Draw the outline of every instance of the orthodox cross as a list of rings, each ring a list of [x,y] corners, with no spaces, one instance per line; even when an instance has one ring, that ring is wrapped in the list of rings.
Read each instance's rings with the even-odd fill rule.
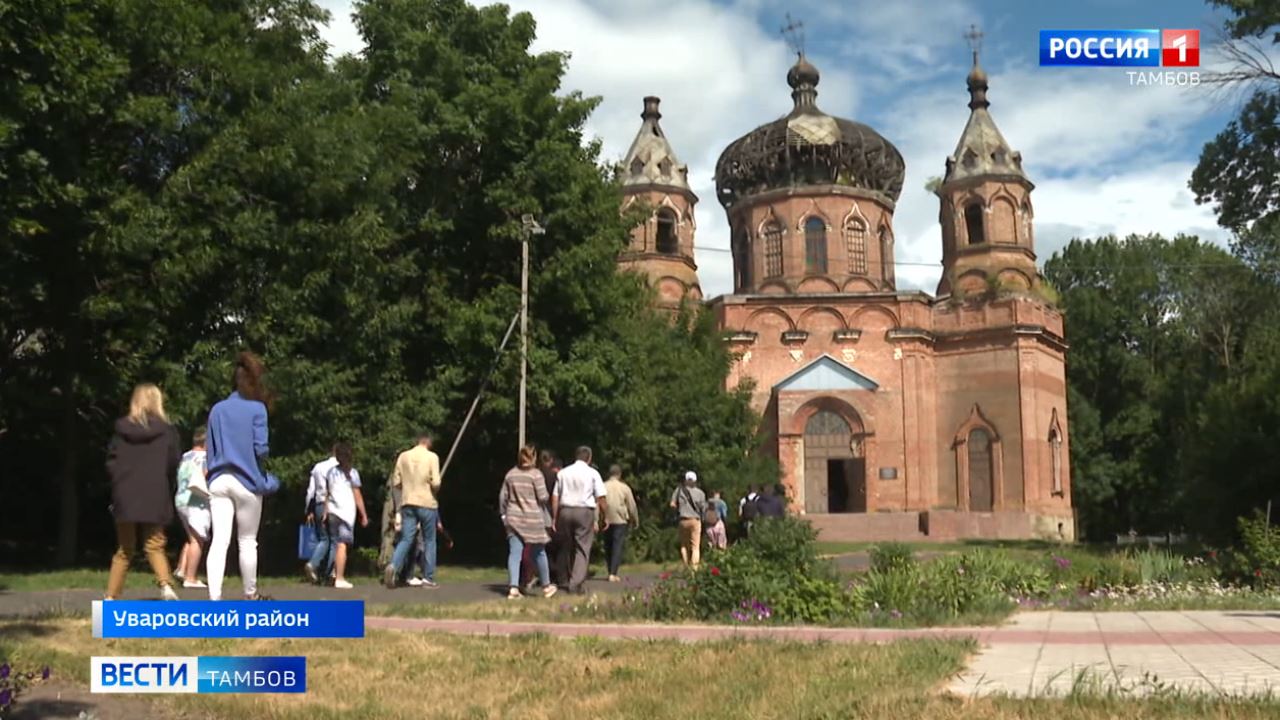
[[[962,36],[968,41],[973,53],[973,61],[975,65],[978,63],[978,58],[981,47],[981,42],[984,36],[980,29],[975,25],[971,24],[969,30]]]
[[[787,24],[781,28],[781,33],[789,46],[797,55],[803,57],[805,40],[804,33],[804,26],[802,21],[794,20],[788,12],[786,15]]]

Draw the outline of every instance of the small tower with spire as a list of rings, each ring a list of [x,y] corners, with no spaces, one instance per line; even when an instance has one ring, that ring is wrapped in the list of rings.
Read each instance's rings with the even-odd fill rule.
[[[988,77],[979,62],[982,34],[974,25],[965,36],[972,48],[973,66],[967,78],[971,114],[953,154],[947,158],[944,179],[936,191],[941,201],[940,214],[943,239],[943,275],[938,287],[938,295],[972,295],[989,291],[994,287],[1011,292],[1028,291],[1040,285],[1033,240],[1030,194],[1034,186],[1023,170],[1021,153],[1012,150],[998,129],[989,111]]]
[[[702,297],[694,260],[695,206],[698,200],[689,185],[687,166],[680,162],[660,126],[659,97],[644,97],[641,128],[623,160],[622,168],[623,212],[639,205],[648,212],[647,218],[633,229],[630,245],[619,257],[620,267],[645,274],[657,291],[661,306],[676,308],[684,298],[699,302]]]

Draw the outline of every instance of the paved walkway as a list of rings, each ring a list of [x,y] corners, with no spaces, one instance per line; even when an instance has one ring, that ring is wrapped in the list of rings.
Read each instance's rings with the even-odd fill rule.
[[[1112,691],[1141,696],[1170,690],[1231,695],[1280,695],[1280,613],[1244,611],[1189,611],[1185,612],[1042,612],[1018,614],[1009,624],[985,636],[981,652],[948,688],[951,693],[963,696],[1006,694],[1018,696],[1060,695],[1076,691]]]
[[[260,588],[261,592],[280,600],[306,600],[361,599],[376,605],[427,604],[463,604],[504,598],[509,589],[504,582],[447,582],[434,589],[402,587],[392,590],[373,583],[358,584],[353,590],[341,590],[299,582],[270,582]],[[15,591],[0,590],[0,618],[55,613],[85,614],[90,611],[92,601],[102,599],[102,589],[73,589],[75,590]],[[597,576],[588,580],[584,588],[589,592],[604,594],[619,593],[639,585],[649,585],[657,579],[653,576],[637,574],[626,578],[626,583],[608,583],[605,577]],[[124,592],[124,599],[157,599],[157,591],[153,589],[129,589]],[[238,578],[233,577],[224,587],[224,598],[237,598],[242,589]],[[183,599],[207,599],[207,590],[183,589],[178,592]]]

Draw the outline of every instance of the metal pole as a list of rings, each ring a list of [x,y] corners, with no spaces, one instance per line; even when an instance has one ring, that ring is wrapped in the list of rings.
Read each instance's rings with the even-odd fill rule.
[[[528,300],[529,248],[529,233],[527,229],[523,232],[522,245],[521,304],[520,309],[521,347],[520,361],[518,447],[524,447],[526,440],[527,373],[528,337]]]
[[[517,313],[512,319],[501,343],[498,348],[491,370],[484,380],[473,401],[441,469],[441,478],[443,479],[465,432],[478,406],[479,401],[490,382],[499,362],[503,352],[514,330],[521,314]]]
[[[524,214],[521,219],[522,243],[521,300],[520,313],[521,335],[521,357],[519,391],[518,447],[523,447],[526,442],[527,386],[528,343],[528,314],[529,294],[528,290],[529,270],[530,235],[541,235],[545,233],[545,229],[537,223],[532,214]]]

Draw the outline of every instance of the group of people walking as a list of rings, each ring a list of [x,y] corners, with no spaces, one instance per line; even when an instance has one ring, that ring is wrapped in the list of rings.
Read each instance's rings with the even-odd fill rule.
[[[186,588],[207,589],[210,599],[221,600],[226,561],[234,526],[245,599],[261,599],[257,589],[257,536],[265,497],[279,489],[278,480],[262,470],[261,462],[269,452],[268,409],[272,400],[262,380],[266,369],[256,356],[248,352],[237,355],[232,375],[232,392],[212,407],[205,432],[196,431],[191,449],[183,454],[177,430],[168,421],[160,388],[150,383],[134,388],[128,414],[116,421],[105,465],[113,487],[111,511],[116,524],[117,548],[113,556],[106,594],[108,601],[120,597],[132,555],[141,541],[164,599],[178,599],[165,549],[165,529],[177,511],[189,538],[179,556],[177,575]],[[207,585],[198,579],[199,560],[207,546]]]
[[[188,589],[207,589],[210,600],[221,600],[228,552],[234,531],[245,599],[263,599],[257,588],[257,538],[265,497],[279,490],[279,481],[261,468],[269,451],[268,412],[272,399],[263,382],[265,367],[255,355],[245,352],[236,357],[230,394],[211,408],[206,427],[195,430],[191,447],[184,454],[176,429],[168,422],[161,390],[153,384],[138,385],[133,393],[128,414],[116,421],[107,461],[117,539],[105,598],[119,598],[131,558],[141,542],[164,599],[177,599],[175,580]],[[507,537],[509,598],[516,599],[540,586],[543,597],[555,595],[561,587],[582,594],[596,532],[603,533],[609,582],[617,582],[629,532],[639,526],[639,514],[634,493],[614,464],[606,481],[594,465],[591,447],[578,447],[573,463],[563,468],[553,454],[526,444],[518,450],[515,466],[506,474],[497,500]],[[414,446],[398,455],[388,485],[396,543],[382,574],[384,585],[435,588],[438,537],[448,538],[438,515],[442,470],[429,433],[420,433]],[[314,530],[316,544],[303,568],[309,580],[351,590],[346,570],[356,524],[366,528],[369,520],[351,445],[336,443],[329,457],[312,467],[305,497],[305,520]],[[681,561],[697,567],[704,533],[711,548],[726,548],[728,507],[717,491],[709,499],[690,470],[669,500],[679,529]],[[744,533],[756,517],[782,516],[783,506],[777,493],[753,487],[738,505]],[[165,529],[176,511],[187,536],[172,574],[165,551]],[[200,561],[207,551],[207,584],[199,580]],[[420,565],[421,577],[414,577],[410,565]]]

